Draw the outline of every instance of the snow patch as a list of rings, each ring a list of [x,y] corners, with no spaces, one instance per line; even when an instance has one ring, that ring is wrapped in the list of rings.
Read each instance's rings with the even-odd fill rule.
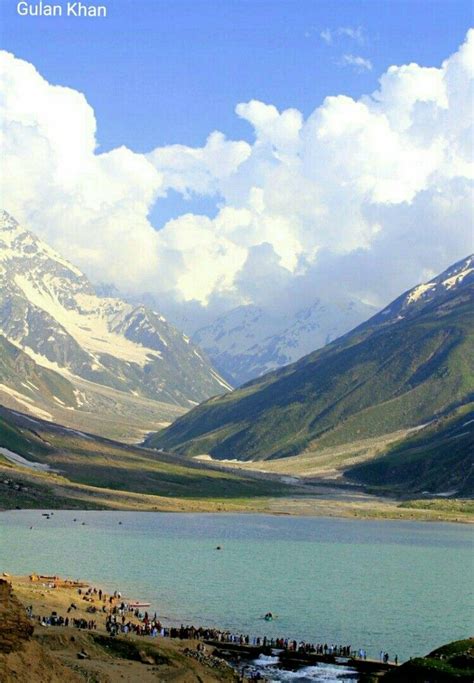
[[[22,456],[5,448],[0,447],[0,454],[2,455],[11,462],[15,464],[21,465],[32,469],[46,471],[57,471],[52,469],[49,465],[37,462],[33,462],[26,459]]]
[[[427,291],[431,289],[436,286],[435,283],[428,283],[424,284],[421,284],[413,289],[410,293],[407,298],[407,303],[412,303],[416,301]]]
[[[32,399],[1,383],[0,384],[0,390],[9,395],[16,401],[20,404],[27,408],[28,411],[36,415],[41,418],[48,420],[52,420],[53,418],[51,414],[35,405]]]
[[[231,391],[232,387],[226,382],[211,368],[210,373],[213,378],[224,388],[229,391]]]
[[[61,303],[52,287],[48,287],[22,274],[17,274],[14,279],[15,283],[23,292],[30,303],[46,312],[57,321],[80,346],[91,353],[108,354],[143,366],[147,364],[148,349],[140,344],[130,341],[123,336],[110,331],[111,319],[119,312],[116,305],[111,304],[110,300],[104,301],[93,295],[77,293],[75,297],[77,308],[65,308]],[[122,303],[122,313],[129,312],[130,306]]]
[[[474,268],[468,268],[463,271],[443,281],[442,285],[448,289],[450,289],[458,284],[462,282],[462,281],[469,273],[474,272]]]

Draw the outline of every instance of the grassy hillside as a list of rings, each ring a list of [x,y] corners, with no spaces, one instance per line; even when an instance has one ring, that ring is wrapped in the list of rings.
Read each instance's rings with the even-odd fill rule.
[[[43,471],[12,463],[0,449],[0,509],[108,509],[179,512],[246,512],[276,514],[303,514],[382,519],[389,518],[419,520],[472,521],[473,509],[462,501],[434,499],[399,503],[368,496],[363,497],[355,490],[352,495],[345,487],[340,493],[330,490],[325,494],[301,483],[284,482],[278,474],[222,469],[213,463],[197,462],[178,455],[170,455],[77,433],[60,426],[27,417],[0,407],[0,448],[23,456],[26,460],[47,465],[52,469]],[[449,503],[449,508],[439,510],[441,504]]]
[[[411,659],[396,669],[389,672],[382,679],[388,683],[397,682],[404,683],[409,681],[413,683],[445,683],[456,681],[470,683],[474,680],[474,640],[470,638],[465,640],[456,641],[437,649],[426,656]]]
[[[209,400],[174,422],[171,426],[148,439],[148,445],[168,449],[181,454],[209,453],[216,458],[235,458],[245,460],[268,459],[297,454],[307,448],[315,449],[372,437],[423,424],[467,402],[474,392],[474,287],[470,284],[455,291],[449,290],[426,305],[414,315],[384,323],[366,324],[326,347],[277,372],[271,373],[223,397]]]
[[[41,489],[38,504],[42,505],[49,489],[52,502],[56,485],[76,487],[76,497],[80,497],[81,486],[100,490],[97,495],[106,497],[111,491],[180,499],[233,500],[281,494],[286,490],[286,486],[230,472],[223,472],[204,463],[190,461],[82,434],[38,420],[33,423],[30,418],[26,418],[0,407],[0,446],[20,455],[29,461],[45,464],[52,468],[50,472],[35,473],[38,482],[22,496],[12,495],[11,487],[0,486],[0,507],[15,507],[19,502],[21,507],[34,507],[34,496],[29,495],[35,487]],[[8,469],[12,478],[24,477],[30,474],[27,469],[10,463],[0,454],[1,465],[4,469],[3,476]]]
[[[474,404],[470,403],[450,415],[435,421],[419,431],[412,437],[390,447],[386,454],[372,461],[352,468],[345,472],[346,476],[357,481],[378,486],[386,486],[404,493],[437,492],[443,491],[462,496],[474,495]]]

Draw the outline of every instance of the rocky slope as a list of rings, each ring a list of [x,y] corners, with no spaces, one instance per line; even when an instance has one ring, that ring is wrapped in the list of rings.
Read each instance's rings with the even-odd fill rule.
[[[424,657],[419,657],[411,659],[385,675],[382,680],[387,683],[404,683],[408,681],[412,683],[451,683],[455,680],[459,683],[471,683],[474,678],[474,640],[472,637],[465,640],[455,641],[436,649]]]
[[[28,356],[42,370],[38,372],[45,376],[44,368],[62,377],[57,380],[56,405],[71,411],[87,410],[92,414],[100,414],[104,401],[110,404],[109,416],[113,414],[114,406],[122,406],[121,412],[141,413],[144,401],[157,401],[168,406],[187,408],[209,397],[228,390],[229,386],[212,367],[200,350],[156,312],[142,306],[134,306],[119,299],[97,296],[91,284],[83,274],[30,232],[24,229],[5,211],[0,216],[0,334],[11,344]],[[31,396],[25,396],[32,388],[27,379],[14,387],[11,372],[0,376],[0,399],[12,403],[13,399],[31,405]],[[157,404],[154,410],[149,406],[144,410],[154,412],[154,423],[170,418],[170,409]],[[12,355],[12,351],[2,343],[2,356]],[[39,405],[37,415],[51,412],[49,408]],[[30,362],[30,372],[38,373]],[[24,359],[20,362],[26,368]]]
[[[17,683],[21,681],[60,683],[68,680],[72,683],[84,681],[84,678],[80,677],[70,669],[64,666],[60,661],[32,639],[34,629],[33,625],[27,617],[24,606],[20,603],[13,593],[10,584],[6,581],[0,578],[0,680],[4,683]]]

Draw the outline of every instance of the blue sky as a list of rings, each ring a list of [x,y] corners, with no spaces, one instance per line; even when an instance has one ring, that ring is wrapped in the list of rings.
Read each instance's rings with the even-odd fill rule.
[[[7,209],[86,271],[94,281],[108,281],[135,293],[151,292],[164,299],[223,310],[243,302],[311,300],[317,293],[352,295],[380,306],[417,283],[433,276],[472,250],[472,99],[474,40],[471,0],[330,0],[103,0],[109,11],[106,19],[18,17],[16,0],[0,0],[1,46],[19,59],[0,53],[0,88],[6,90],[0,108],[5,118],[5,172],[0,181]],[[70,92],[60,91],[55,85],[69,86]],[[83,92],[92,110],[78,94]]]
[[[231,138],[253,139],[251,127],[234,115],[235,104],[255,98],[281,108],[296,107],[307,116],[327,95],[344,93],[355,98],[376,88],[378,76],[390,65],[416,62],[422,65],[437,65],[459,46],[472,19],[472,2],[460,0],[368,0],[362,1],[318,0],[103,0],[109,11],[105,20],[19,17],[16,13],[16,0],[0,0],[2,24],[1,46],[35,65],[48,82],[70,86],[85,93],[96,114],[101,151],[123,144],[135,151],[146,152],[157,146],[174,143],[202,146],[209,132],[218,128]],[[329,46],[319,35],[328,27],[332,32],[342,27],[361,28],[361,43],[340,34]],[[373,70],[360,72],[339,63],[344,54],[361,55],[371,61]]]

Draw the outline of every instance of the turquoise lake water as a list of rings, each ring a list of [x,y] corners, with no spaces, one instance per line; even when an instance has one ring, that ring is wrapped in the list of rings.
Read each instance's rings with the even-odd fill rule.
[[[381,649],[402,660],[426,653],[438,645],[473,634],[474,534],[469,525],[251,515],[56,511],[48,521],[39,511],[18,511],[0,513],[0,570],[19,575],[34,572],[83,578],[109,589],[118,589],[130,597],[149,601],[164,621],[217,627],[252,635],[282,636],[318,642],[349,644],[366,649],[369,657],[377,657]],[[268,624],[261,618],[269,610],[279,617]],[[307,680],[320,680],[308,675]]]

